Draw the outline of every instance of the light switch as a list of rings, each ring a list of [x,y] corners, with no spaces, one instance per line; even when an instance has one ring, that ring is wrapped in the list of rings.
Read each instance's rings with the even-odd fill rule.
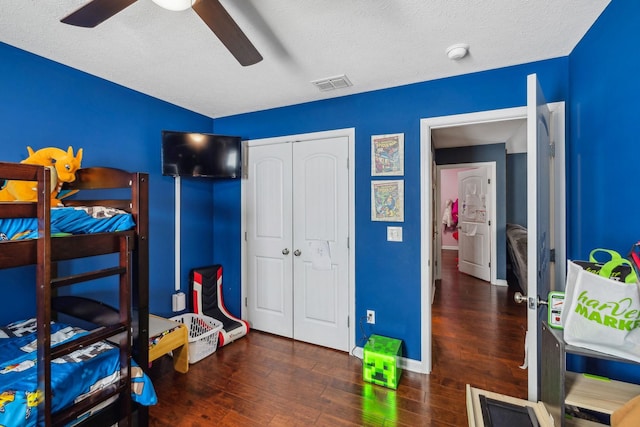
[[[404,241],[403,240],[402,233],[402,227],[394,226],[388,226],[387,229],[387,241],[400,242]]]

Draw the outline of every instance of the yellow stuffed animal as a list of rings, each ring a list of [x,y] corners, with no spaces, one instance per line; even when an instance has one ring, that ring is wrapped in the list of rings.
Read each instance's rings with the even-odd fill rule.
[[[51,206],[61,206],[62,204],[56,197],[60,190],[62,183],[75,181],[75,172],[81,167],[82,149],[78,150],[74,157],[72,146],[69,146],[67,151],[53,147],[44,148],[34,152],[31,147],[27,147],[29,157],[20,163],[48,166],[51,170],[52,187]],[[37,190],[33,182],[25,181],[8,181],[5,186],[0,192],[0,201],[37,201]]]

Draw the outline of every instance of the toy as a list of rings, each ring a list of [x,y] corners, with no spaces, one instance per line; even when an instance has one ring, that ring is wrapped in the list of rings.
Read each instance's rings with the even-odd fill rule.
[[[397,389],[402,371],[399,362],[402,355],[402,341],[397,339],[387,337],[378,335],[371,335],[364,347],[363,352],[363,380],[369,382],[390,388]]]
[[[27,147],[29,156],[20,163],[29,164],[42,165],[50,168],[52,185],[51,206],[63,206],[57,196],[64,182],[71,182],[75,181],[75,172],[80,168],[82,158],[83,150],[79,149],[74,157],[72,146],[69,146],[67,151],[53,147],[49,147],[34,151],[31,147]],[[37,201],[37,192],[33,182],[25,181],[13,181],[9,180],[0,192],[0,201]]]

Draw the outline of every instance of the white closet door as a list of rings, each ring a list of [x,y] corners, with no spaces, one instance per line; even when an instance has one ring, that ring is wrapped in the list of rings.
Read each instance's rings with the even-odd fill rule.
[[[293,179],[294,293],[294,335],[295,339],[341,350],[348,351],[348,226],[348,137],[339,137],[293,143]]]
[[[292,181],[291,168],[292,156],[290,143],[250,147],[248,159],[247,212],[247,262],[248,296],[247,301],[248,317],[255,329],[293,338],[293,328],[292,317],[293,313],[292,262]]]
[[[330,138],[253,146],[249,148],[246,210],[247,232],[247,307],[248,319],[254,329],[272,333],[344,351],[349,351],[349,291],[348,248],[349,222],[348,137]]]

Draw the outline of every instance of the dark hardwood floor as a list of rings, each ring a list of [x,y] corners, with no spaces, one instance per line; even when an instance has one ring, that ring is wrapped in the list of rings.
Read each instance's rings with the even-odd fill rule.
[[[433,307],[433,372],[427,375],[404,371],[397,391],[363,382],[361,360],[348,354],[255,331],[193,365],[187,374],[176,373],[168,356],[155,361],[150,372],[160,403],[150,408],[150,426],[466,426],[465,384],[522,398],[527,396],[527,372],[518,368],[524,358],[524,338],[526,327],[526,308],[513,303],[512,288],[494,286],[457,272],[455,251],[443,251],[443,281],[438,284]]]

